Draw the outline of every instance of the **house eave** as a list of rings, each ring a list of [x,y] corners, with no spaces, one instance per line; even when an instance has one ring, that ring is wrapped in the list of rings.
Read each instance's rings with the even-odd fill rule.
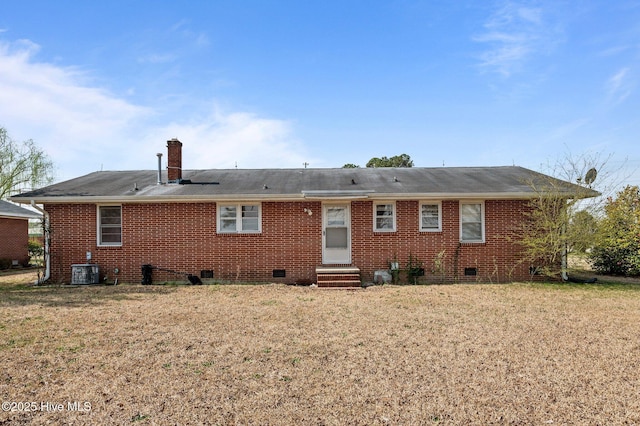
[[[26,216],[16,215],[4,215],[0,214],[0,219],[8,219],[23,220],[36,219],[37,217]]]
[[[476,193],[467,192],[463,193],[419,193],[397,194],[376,194],[368,198],[376,200],[515,200],[532,199],[537,197],[536,194],[525,192],[520,192],[506,193],[502,192],[490,193]]]
[[[52,197],[36,197],[28,199],[25,198],[15,199],[11,201],[24,204],[31,204],[32,199],[35,204],[97,204],[120,203],[181,203],[204,202],[211,202],[231,200],[256,201],[294,201],[303,199],[302,195],[282,195],[278,196],[259,194],[222,194],[224,195],[180,196],[143,196],[139,197],[133,196],[80,196],[64,197],[60,196]]]
[[[238,194],[194,195],[182,196],[176,195],[166,196],[67,196],[23,198],[11,198],[14,202],[24,204],[31,204],[32,199],[35,204],[73,204],[130,203],[175,203],[208,202],[241,200],[246,201],[292,201],[315,200],[323,201],[330,200],[360,200],[364,199],[381,200],[420,200],[424,199],[443,200],[474,199],[529,199],[536,198],[536,194],[528,193],[412,193],[405,194],[393,193],[376,193],[372,191],[352,193],[340,191],[333,192],[329,191],[316,192],[311,191],[298,194]]]
[[[540,197],[540,193],[523,191],[505,192],[450,192],[446,193],[434,192],[415,192],[407,193],[377,192],[373,190],[304,190],[298,193],[248,193],[191,195],[163,194],[154,195],[139,193],[133,193],[125,195],[75,195],[71,196],[11,197],[11,201],[22,204],[82,204],[123,203],[182,203],[232,201],[270,201],[279,202],[313,200],[323,201],[334,200],[338,201],[371,199],[372,200],[512,200],[526,200]],[[566,198],[587,198],[600,195],[593,190],[594,194],[566,194]]]
[[[309,191],[302,190],[302,196],[308,200],[353,200],[369,198],[371,194],[376,192],[372,190],[307,190]]]

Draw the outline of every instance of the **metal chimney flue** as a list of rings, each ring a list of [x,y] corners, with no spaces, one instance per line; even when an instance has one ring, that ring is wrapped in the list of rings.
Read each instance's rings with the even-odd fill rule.
[[[163,184],[162,183],[162,158],[163,154],[161,153],[157,153],[158,161],[157,183],[159,185]]]

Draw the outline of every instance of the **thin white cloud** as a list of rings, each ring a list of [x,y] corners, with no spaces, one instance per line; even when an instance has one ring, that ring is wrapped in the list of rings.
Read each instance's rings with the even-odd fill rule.
[[[172,123],[157,129],[145,140],[149,151],[153,145],[157,149],[162,147],[159,143],[175,137],[183,142],[183,169],[235,168],[301,167],[303,162],[311,160],[304,155],[304,149],[294,136],[292,123],[286,121],[260,117],[252,113],[240,112],[225,112],[215,106],[211,114],[196,120],[183,123]]]
[[[587,118],[580,118],[561,125],[557,127],[551,132],[550,139],[555,140],[563,140],[571,137],[578,131],[587,125],[592,121]]]
[[[473,41],[484,44],[488,47],[478,55],[480,61],[479,66],[483,69],[508,77],[521,70],[525,63],[535,55],[548,52],[557,41],[558,31],[555,25],[548,21],[547,11],[540,5],[532,6],[523,2],[511,1],[506,1],[492,14],[484,25],[484,32],[473,37]]]
[[[620,88],[623,84],[625,77],[629,73],[629,68],[625,67],[620,70],[609,79],[607,83],[609,93],[614,93],[618,92]]]
[[[598,55],[601,56],[605,57],[614,56],[627,51],[631,49],[633,47],[629,45],[615,45],[617,46],[610,47],[599,52]]]
[[[181,19],[170,27],[170,30],[173,32],[180,31],[178,30],[183,30],[189,23],[190,22],[186,19]]]
[[[542,16],[541,9],[539,8],[519,7],[517,11],[518,17],[524,21],[529,23],[534,24],[539,26],[542,25]]]
[[[177,58],[177,55],[172,53],[159,54],[157,53],[152,53],[139,57],[138,60],[139,63],[144,63],[157,64],[174,62]]]
[[[161,64],[176,63],[197,52],[200,53],[209,46],[210,42],[206,33],[198,32],[190,29],[188,20],[182,19],[170,27],[159,32],[151,32],[140,38],[137,43],[137,62],[141,64],[148,64],[152,65]],[[162,46],[162,50],[158,51],[158,46]]]
[[[196,46],[201,47],[206,47],[210,45],[210,41],[208,37],[205,33],[197,33],[195,36],[195,42]]]
[[[32,139],[50,155],[57,166],[59,179],[67,179],[101,169],[154,169],[155,152],[164,152],[167,139],[177,137],[184,142],[184,168],[234,167],[236,161],[240,167],[297,167],[305,161],[304,148],[295,140],[292,124],[287,121],[261,117],[255,114],[233,111],[193,112],[191,117],[183,117],[180,108],[159,110],[156,106],[137,105],[91,83],[91,75],[76,68],[66,67],[36,61],[39,45],[28,41],[0,44],[0,126],[5,127],[15,140]]]
[[[625,67],[619,70],[606,81],[605,86],[605,90],[608,103],[616,105],[624,101],[633,91],[633,84],[629,76],[630,72],[630,67]]]
[[[182,19],[175,24],[170,28],[171,32],[179,34],[185,38],[185,39],[190,40],[198,47],[205,47],[209,46],[210,42],[208,36],[203,32],[197,32],[193,30],[189,27],[190,21],[185,19]]]
[[[0,125],[5,127],[17,139],[34,139],[38,145],[47,151],[60,168],[68,169],[77,165],[81,168],[101,154],[99,146],[112,144],[116,135],[126,132],[131,124],[150,113],[146,108],[134,105],[115,97],[103,89],[88,85],[89,76],[77,69],[60,67],[33,59],[40,48],[36,43],[26,40],[13,43],[0,43]],[[63,174],[73,173],[73,170],[65,170]]]

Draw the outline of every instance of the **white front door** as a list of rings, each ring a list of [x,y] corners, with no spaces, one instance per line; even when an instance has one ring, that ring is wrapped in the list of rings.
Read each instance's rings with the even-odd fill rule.
[[[350,204],[325,204],[323,207],[323,264],[351,264],[351,240],[350,236],[351,232]]]

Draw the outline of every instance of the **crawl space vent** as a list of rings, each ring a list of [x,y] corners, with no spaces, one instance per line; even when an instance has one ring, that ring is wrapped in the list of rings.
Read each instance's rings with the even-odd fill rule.
[[[464,275],[467,276],[476,276],[477,274],[477,268],[465,268],[464,271]]]
[[[282,269],[274,269],[272,272],[272,277],[275,278],[282,278],[286,277],[286,270]]]
[[[210,279],[214,277],[214,273],[213,270],[201,270],[200,273],[200,278],[205,279]]]

